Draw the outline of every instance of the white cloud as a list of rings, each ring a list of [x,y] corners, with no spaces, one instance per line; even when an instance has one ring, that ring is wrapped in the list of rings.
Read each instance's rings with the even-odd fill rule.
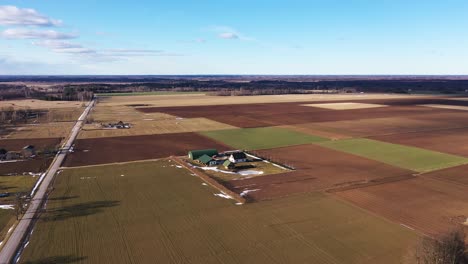
[[[220,33],[219,32],[218,37],[225,39],[239,39],[239,37],[236,33],[230,32],[222,32],[224,33]]]
[[[54,40],[63,39],[71,39],[76,38],[79,36],[75,34],[64,33],[55,31],[56,30],[38,30],[26,29],[22,28],[24,29],[8,29],[4,30],[1,34],[2,37],[10,39],[56,39]]]
[[[207,28],[210,31],[217,32],[217,36],[220,38],[225,39],[235,40],[236,39],[247,41],[253,41],[254,39],[250,37],[248,37],[244,35],[237,30],[231,27],[225,26],[212,26]]]
[[[79,44],[64,41],[50,40],[44,40],[42,41],[38,41],[31,43],[34,45],[44,47],[58,53],[80,54],[85,54],[96,53],[96,51],[92,49],[86,48]]]
[[[0,6],[0,25],[9,26],[39,26],[48,27],[61,25],[63,21],[52,19],[39,13],[33,9],[24,8],[24,9],[13,6],[5,5],[7,6]]]

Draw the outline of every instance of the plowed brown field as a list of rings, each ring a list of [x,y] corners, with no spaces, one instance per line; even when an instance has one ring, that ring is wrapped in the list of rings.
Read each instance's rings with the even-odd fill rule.
[[[463,184],[468,186],[468,165],[463,165],[459,166],[436,171],[425,174],[423,175],[426,177],[431,177],[455,183],[456,184]]]
[[[363,208],[385,217],[406,226],[420,231],[426,234],[433,235],[443,232],[466,221],[468,214],[468,186],[456,184],[435,179],[419,177],[413,179],[356,189],[336,193],[341,197]]]
[[[295,193],[307,192],[341,187],[366,183],[390,177],[395,177],[410,176],[413,172],[349,154],[329,149],[314,145],[301,145],[289,147],[258,151],[259,154],[277,161],[294,166],[298,169],[292,172],[258,177],[240,180],[235,180],[225,183],[227,187],[239,193],[246,190],[257,190],[247,194],[251,200],[262,200],[285,196]]]
[[[32,145],[35,146],[36,150],[42,150],[51,148],[55,148],[61,142],[61,138],[29,138],[25,139],[1,139],[0,142],[0,148],[3,148],[9,151],[18,151],[22,149],[24,147],[28,145]]]
[[[160,112],[165,113],[186,118],[201,117],[205,117],[223,123],[239,127],[255,127],[299,124],[315,122],[319,122],[366,119],[371,118],[396,117],[402,116],[426,114],[435,112],[440,113],[452,112],[455,110],[437,109],[420,106],[394,106],[371,109],[358,109],[342,111],[333,110],[304,106],[298,103],[280,103],[276,104],[229,105],[207,106],[173,107],[137,108],[144,113]]]
[[[53,159],[52,157],[39,157],[22,161],[12,162],[0,163],[0,175],[19,175],[30,172],[34,173],[45,172],[48,168]]]
[[[140,136],[114,137],[83,139],[77,140],[75,145],[74,152],[69,155],[65,162],[65,166],[79,166],[131,161],[160,158],[167,157],[173,155],[185,155],[189,150],[214,148],[220,151],[229,149],[229,147],[198,134],[194,133],[177,133],[173,134],[148,135]]]
[[[462,128],[458,129],[448,129],[410,133],[406,133],[382,136],[370,137],[373,139],[398,144],[413,146],[446,153],[468,157],[468,128]]]

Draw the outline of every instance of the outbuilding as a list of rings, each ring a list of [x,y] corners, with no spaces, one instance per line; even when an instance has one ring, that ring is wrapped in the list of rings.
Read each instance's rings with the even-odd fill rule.
[[[229,158],[229,161],[233,162],[231,163],[235,163],[246,162],[247,161],[247,157],[245,153],[243,152],[234,152],[233,154],[232,152]]]
[[[188,155],[189,159],[193,160],[197,160],[198,159],[204,155],[211,157],[218,155],[218,151],[215,149],[206,149],[204,150],[193,150],[188,152]]]
[[[35,155],[36,154],[35,147],[31,145],[28,145],[26,146],[22,149],[21,154],[24,158],[29,158]]]
[[[215,160],[211,157],[205,154],[204,155],[198,158],[197,160],[201,163],[207,166],[214,166],[218,165],[218,161]]]
[[[226,160],[223,164],[223,165],[225,168],[230,170],[235,169],[235,163],[231,162],[230,160]]]

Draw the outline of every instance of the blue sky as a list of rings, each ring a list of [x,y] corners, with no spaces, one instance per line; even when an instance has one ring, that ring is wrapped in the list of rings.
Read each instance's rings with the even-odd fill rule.
[[[444,1],[356,0],[263,1],[259,0],[141,1],[82,0],[78,1],[50,0],[0,0],[0,74],[468,74],[468,1],[448,0]]]

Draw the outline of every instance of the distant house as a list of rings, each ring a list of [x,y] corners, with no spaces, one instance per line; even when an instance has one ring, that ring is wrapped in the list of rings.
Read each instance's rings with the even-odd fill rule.
[[[29,158],[35,155],[36,154],[35,147],[31,145],[28,145],[26,146],[22,149],[21,154],[24,158]]]
[[[215,149],[207,149],[203,150],[193,150],[188,152],[188,158],[192,160],[196,160],[203,156],[204,155],[206,155],[211,158],[212,157],[218,155],[218,151]]]
[[[245,153],[243,152],[234,152],[233,154],[232,152],[229,158],[229,161],[233,162],[231,163],[235,163],[246,162],[247,161],[247,157]]]
[[[204,155],[198,158],[197,161],[207,166],[215,166],[219,164],[218,161],[209,156],[205,154]]]
[[[5,160],[16,160],[21,158],[21,154],[20,152],[12,151],[8,151],[5,156]]]
[[[127,129],[131,128],[131,124],[129,123],[125,123],[121,121],[120,121],[116,123],[101,124],[102,126],[102,127],[110,129]]]

